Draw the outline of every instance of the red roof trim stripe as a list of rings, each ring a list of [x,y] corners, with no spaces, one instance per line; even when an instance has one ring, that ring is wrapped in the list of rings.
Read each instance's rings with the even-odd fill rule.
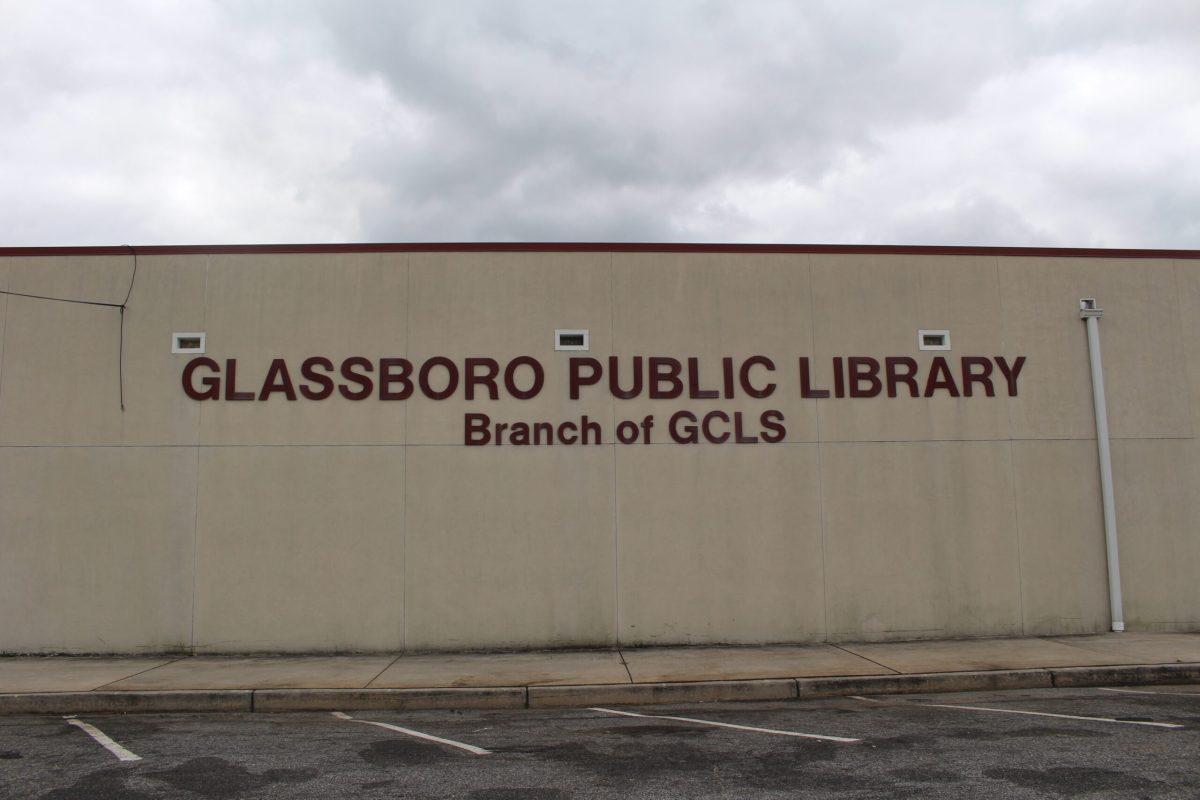
[[[139,255],[323,254],[413,252],[605,252],[632,253],[861,254],[991,256],[1083,258],[1196,259],[1200,259],[1200,250],[1178,249],[1117,249],[1095,248],[874,245],[800,244],[725,244],[536,242],[446,243],[261,244],[227,245],[165,245],[135,246]],[[0,257],[75,256],[108,256],[129,255],[131,246],[0,247]]]

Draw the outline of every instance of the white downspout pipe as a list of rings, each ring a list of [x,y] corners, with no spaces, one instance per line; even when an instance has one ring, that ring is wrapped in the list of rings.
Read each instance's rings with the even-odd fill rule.
[[[1103,313],[1093,298],[1080,299],[1080,317],[1085,320],[1087,334],[1101,483],[1104,528],[1106,545],[1108,584],[1112,631],[1119,632],[1125,629],[1123,611],[1113,483],[1106,403],[1099,336],[1099,319]]]

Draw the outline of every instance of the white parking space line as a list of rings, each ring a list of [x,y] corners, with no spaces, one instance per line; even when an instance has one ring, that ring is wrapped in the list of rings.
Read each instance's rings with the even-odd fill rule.
[[[126,749],[104,733],[92,725],[72,717],[64,717],[67,723],[81,729],[121,761],[128,762],[141,760],[141,757]]]
[[[1011,709],[944,704],[931,704],[915,703],[914,705],[927,707],[990,712],[1048,717],[1066,719],[1103,722],[1111,723],[1179,729],[1186,726],[1179,724],[1134,720],[1124,720],[1112,718],[1072,715]]]
[[[1134,690],[1114,688],[1098,687],[1100,691],[1135,694],[1150,695],[1179,696],[1200,698],[1200,692],[1191,693],[1187,692],[1173,692]]]
[[[331,712],[333,716],[339,719],[370,725],[390,730],[414,737],[431,741],[464,750],[476,755],[490,755],[491,751],[471,745],[439,737],[399,726],[381,722],[357,719],[342,712]]]
[[[594,707],[588,710],[611,714],[638,718],[655,719],[661,719],[747,731],[844,743],[860,743],[861,739],[787,731],[726,723],[692,718],[658,715],[641,714],[604,708]]]

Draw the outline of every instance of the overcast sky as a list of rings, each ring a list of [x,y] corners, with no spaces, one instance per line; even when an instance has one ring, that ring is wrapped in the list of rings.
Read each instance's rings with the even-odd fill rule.
[[[803,242],[1168,247],[1200,247],[1200,0],[1088,1],[650,2],[443,2],[78,0],[0,0],[0,245],[499,240]]]

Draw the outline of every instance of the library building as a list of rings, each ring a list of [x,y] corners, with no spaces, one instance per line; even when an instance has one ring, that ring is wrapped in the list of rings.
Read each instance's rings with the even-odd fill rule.
[[[0,248],[0,654],[301,653],[480,651],[658,645],[769,644],[1081,634],[1111,631],[1200,631],[1200,251],[895,246],[443,243],[389,244]]]

